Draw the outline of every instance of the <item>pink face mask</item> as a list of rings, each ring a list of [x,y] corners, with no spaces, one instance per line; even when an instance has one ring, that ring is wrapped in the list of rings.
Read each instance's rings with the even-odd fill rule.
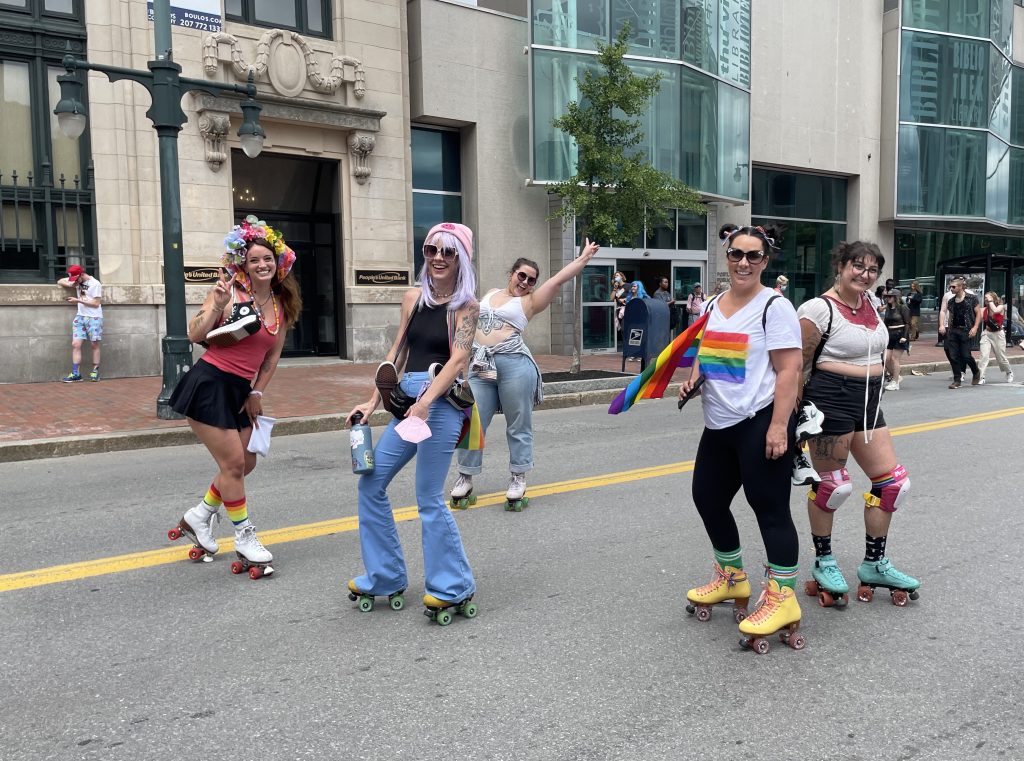
[[[403,420],[395,426],[395,432],[405,441],[416,444],[430,437],[432,433],[425,421],[414,415]]]

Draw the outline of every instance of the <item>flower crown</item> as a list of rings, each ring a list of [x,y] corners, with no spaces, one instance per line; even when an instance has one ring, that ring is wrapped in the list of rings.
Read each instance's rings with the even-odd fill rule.
[[[244,273],[243,265],[248,248],[252,241],[261,239],[265,240],[271,245],[277,261],[277,280],[281,281],[287,276],[296,259],[296,254],[286,243],[281,233],[253,215],[248,215],[241,225],[235,225],[224,239],[225,251],[221,259],[222,265],[237,278]]]

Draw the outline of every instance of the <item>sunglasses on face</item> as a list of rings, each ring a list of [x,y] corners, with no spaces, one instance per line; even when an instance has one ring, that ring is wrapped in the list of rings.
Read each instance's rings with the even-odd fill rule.
[[[527,285],[528,286],[534,286],[537,282],[537,277],[528,276],[525,272],[519,271],[515,273],[515,274],[519,282]]]
[[[457,254],[455,247],[445,247],[440,249],[436,246],[431,244],[427,244],[423,246],[423,253],[425,258],[432,259],[436,257],[439,253],[446,259],[453,259]]]
[[[726,252],[727,259],[732,262],[736,263],[740,262],[745,257],[750,264],[759,264],[766,256],[763,251],[746,251],[736,248],[729,248]]]

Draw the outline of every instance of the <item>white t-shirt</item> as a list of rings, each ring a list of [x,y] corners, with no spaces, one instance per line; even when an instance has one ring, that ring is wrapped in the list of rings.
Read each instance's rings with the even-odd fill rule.
[[[872,327],[850,322],[835,303],[831,303],[824,297],[817,297],[804,302],[797,311],[798,317],[812,322],[822,336],[829,329],[829,336],[818,359],[818,366],[833,361],[866,367],[882,363],[882,356],[888,344],[889,333],[882,319],[876,314],[868,316],[875,321]],[[859,315],[864,317],[863,310],[871,307],[864,304]]]
[[[703,312],[712,309],[699,349],[700,371],[707,378],[702,388],[702,401],[705,424],[708,428],[717,430],[732,426],[754,415],[774,400],[776,374],[770,360],[769,350],[802,347],[799,323],[793,304],[784,298],[776,298],[768,308],[766,323],[762,328],[765,306],[775,292],[765,286],[750,302],[728,319],[723,316],[715,298],[704,305]]]
[[[87,283],[83,284],[80,282],[75,285],[78,298],[89,299],[93,299],[102,298],[102,285],[95,277],[91,277]],[[77,306],[77,315],[91,318],[102,317],[102,306],[89,306],[79,303]]]

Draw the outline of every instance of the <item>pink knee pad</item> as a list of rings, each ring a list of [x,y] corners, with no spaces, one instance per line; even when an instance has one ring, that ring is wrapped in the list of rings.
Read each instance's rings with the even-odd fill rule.
[[[845,467],[838,470],[820,473],[821,482],[809,491],[809,496],[815,505],[826,512],[832,513],[848,499],[852,493],[853,487],[850,475]]]
[[[904,502],[910,490],[911,483],[904,466],[898,463],[893,470],[873,478],[871,492],[864,494],[866,507],[877,507],[885,512],[892,513]]]

